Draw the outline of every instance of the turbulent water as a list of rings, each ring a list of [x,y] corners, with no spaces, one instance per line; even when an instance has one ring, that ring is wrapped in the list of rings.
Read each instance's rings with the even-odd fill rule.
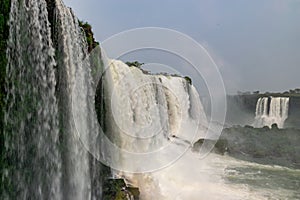
[[[280,199],[299,199],[300,195],[298,188],[300,184],[300,171],[282,167],[257,164],[234,159],[230,157],[211,154],[204,159],[200,159],[195,153],[189,152],[173,165],[163,170],[155,172],[151,174],[145,174],[135,177],[127,176],[129,179],[134,180],[134,184],[140,185],[141,195],[142,199],[177,200],[203,200],[208,199],[217,200],[221,199],[228,200],[257,200]]]
[[[256,107],[256,111],[255,113],[256,115],[254,125],[256,127],[260,127],[267,126],[271,127],[271,125],[275,123],[277,124],[279,128],[283,128],[285,120],[288,118],[289,101],[289,97],[262,97],[258,99]]]
[[[204,158],[200,156],[199,152],[194,152],[189,149],[195,138],[205,137],[207,122],[198,94],[194,87],[188,84],[184,78],[145,74],[139,69],[135,67],[129,67],[120,61],[110,59],[110,65],[106,72],[104,87],[106,92],[106,101],[107,109],[112,111],[107,113],[107,132],[112,135],[113,141],[128,152],[149,153],[168,145],[172,147],[166,152],[161,152],[158,158],[153,155],[137,161],[128,155],[120,154],[118,158],[118,168],[114,172],[115,176],[125,178],[129,184],[139,187],[141,194],[141,199],[157,199],[161,200],[172,199],[190,200],[207,199],[289,199],[297,199],[300,194],[297,189],[300,183],[299,178],[299,170],[292,170],[287,168],[256,164],[238,160],[229,157],[212,154]],[[173,155],[180,155],[176,161],[168,165]],[[143,168],[147,173],[127,173],[134,171],[141,172]],[[278,179],[276,174],[281,174],[286,179]],[[148,166],[152,167],[153,172],[147,172]],[[272,105],[277,108],[275,100]],[[165,164],[163,169],[157,169]]]
[[[197,90],[184,78],[171,76],[146,74],[138,67],[128,66],[121,61],[111,60],[101,55],[99,49],[94,52],[95,57],[89,58],[86,49],[86,43],[83,31],[79,28],[78,21],[72,11],[64,6],[61,0],[47,1],[28,0],[24,1],[12,0],[10,19],[10,34],[7,53],[8,61],[6,83],[7,88],[4,135],[7,165],[1,178],[6,190],[1,195],[1,199],[102,199],[101,167],[96,158],[115,168],[114,175],[126,178],[129,183],[140,188],[142,199],[299,199],[299,170],[261,165],[240,161],[229,157],[212,154],[203,159],[198,152],[194,152],[189,149],[197,139],[207,137],[206,132],[208,124]],[[273,97],[258,99],[256,114],[256,126],[262,126],[277,123],[279,127],[283,127],[288,114],[289,99]],[[99,123],[107,136],[115,145],[112,149],[104,143],[108,140],[102,139]],[[97,117],[94,103],[99,108]],[[107,67],[104,71],[103,62]],[[278,179],[277,174],[284,178]]]

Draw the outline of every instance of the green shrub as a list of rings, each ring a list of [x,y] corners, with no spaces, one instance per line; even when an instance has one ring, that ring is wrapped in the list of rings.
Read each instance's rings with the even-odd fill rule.
[[[184,77],[187,82],[191,85],[192,85],[192,79],[190,77],[186,76]]]
[[[144,65],[144,63],[141,63],[137,61],[133,61],[135,62],[126,62],[125,64],[129,66],[129,67],[133,66],[136,67],[141,68],[142,65]]]
[[[89,23],[81,21],[79,21],[79,26],[84,30],[86,38],[86,40],[88,44],[88,52],[91,52],[95,47],[99,45],[99,42],[96,42],[94,36],[93,32],[92,31],[92,27]]]

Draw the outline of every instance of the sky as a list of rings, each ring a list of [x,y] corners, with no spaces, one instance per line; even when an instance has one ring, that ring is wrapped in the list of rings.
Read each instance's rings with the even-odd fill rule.
[[[159,27],[172,29],[183,33],[191,37],[205,47],[219,68],[224,81],[227,93],[235,93],[239,91],[284,91],[300,87],[300,0],[184,0],[80,0],[64,0],[65,4],[73,9],[77,17],[92,24],[96,39],[101,42],[113,35],[129,29],[145,27]]]

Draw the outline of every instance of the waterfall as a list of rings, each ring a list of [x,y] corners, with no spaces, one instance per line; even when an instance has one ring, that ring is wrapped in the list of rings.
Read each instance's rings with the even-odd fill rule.
[[[116,167],[122,171],[139,172],[152,171],[170,164],[184,153],[185,149],[190,147],[197,138],[204,137],[207,125],[207,119],[197,91],[194,87],[187,82],[184,78],[171,76],[144,74],[142,70],[136,67],[129,67],[121,61],[115,60],[109,60],[107,69],[104,76],[103,85],[105,93],[106,117],[106,131],[110,136],[111,140],[125,152],[117,157],[119,161]],[[151,160],[151,162],[146,164],[147,160]],[[136,155],[140,153],[140,157]]]
[[[7,159],[11,162],[9,167],[4,170],[4,178],[7,189],[3,195],[3,199],[61,199],[61,156],[59,152],[59,131],[57,99],[55,95],[55,87],[56,83],[54,67],[56,64],[54,58],[54,49],[52,45],[45,1],[21,1],[13,0],[11,5],[10,22],[10,33],[7,54],[8,61],[6,81],[6,88],[7,92],[6,103],[7,107],[4,118],[5,128],[4,126],[5,147]]]
[[[271,127],[272,124],[276,123],[279,128],[283,128],[285,120],[288,118],[289,101],[289,97],[262,97],[260,98],[259,98],[256,105],[255,120],[254,124],[252,124],[256,127],[260,127],[267,126]]]
[[[10,25],[7,53],[8,62],[5,80],[6,89],[3,132],[4,148],[0,166],[1,176],[0,199],[50,199],[61,200],[104,199],[102,193],[103,168],[99,161],[110,166],[114,176],[120,176],[134,186],[138,186],[141,192],[140,199],[243,199],[252,196],[258,185],[246,184],[228,183],[233,178],[239,182],[250,179],[239,179],[239,168],[245,168],[248,176],[249,167],[255,166],[255,177],[264,170],[274,172],[274,167],[269,169],[264,166],[243,162],[241,166],[237,160],[212,154],[208,158],[199,157],[199,153],[191,150],[194,142],[200,138],[208,138],[206,134],[208,123],[197,89],[184,78],[176,76],[146,73],[138,67],[128,66],[121,61],[108,59],[100,49],[94,49],[92,54],[87,52],[87,42],[83,30],[79,27],[78,20],[72,11],[63,4],[62,0],[11,0]],[[270,126],[276,122],[281,129],[288,116],[289,97],[263,97],[258,99],[255,114],[255,127]],[[125,191],[127,199],[133,199],[133,192],[129,191]],[[265,197],[274,190],[269,190],[260,197]],[[123,189],[117,193],[122,195]]]
[[[5,192],[1,195],[1,199],[102,199],[102,182],[101,166],[98,160],[104,159],[115,168],[122,171],[141,172],[149,171],[164,167],[176,161],[199,138],[204,137],[207,126],[207,121],[197,90],[182,77],[145,74],[141,69],[130,67],[120,61],[107,59],[101,56],[101,52],[96,50],[91,58],[87,51],[85,37],[72,10],[65,7],[61,0],[48,1],[44,0],[12,0],[10,18],[10,31],[7,54],[8,61],[6,81],[7,94],[4,121],[5,158],[7,162],[1,177],[5,185]],[[99,134],[99,125],[97,116],[107,136],[126,154],[108,148]],[[103,71],[102,60],[110,63],[100,82],[99,77]],[[95,94],[98,81],[100,86],[100,102],[95,102]],[[99,117],[95,114],[95,103],[101,106]]]
[[[89,199],[91,194],[90,193],[91,188],[88,153],[82,146],[78,139],[74,137],[76,132],[73,122],[72,113],[72,91],[74,83],[74,77],[78,69],[82,67],[85,54],[84,49],[83,51],[84,38],[78,24],[78,20],[70,9],[66,8],[60,0],[55,0],[56,6],[54,11],[54,15],[57,29],[55,32],[54,38],[58,41],[57,45],[57,56],[58,70],[57,74],[59,82],[58,87],[58,98],[59,103],[58,107],[60,112],[60,119],[62,130],[62,137],[65,143],[64,145],[69,146],[62,153],[65,170],[63,175],[64,197],[71,199]]]
[[[7,164],[4,170],[2,179],[6,184],[5,193],[0,195],[5,199],[90,199],[101,199],[101,164],[87,152],[77,136],[72,113],[72,93],[76,73],[90,74],[89,63],[83,61],[88,56],[84,32],[78,25],[78,20],[70,9],[65,7],[61,0],[46,1],[42,0],[11,0],[10,33],[7,54],[8,61],[6,83],[7,90],[4,132],[5,147]],[[89,138],[89,130],[84,137]],[[85,95],[86,100],[90,97]]]

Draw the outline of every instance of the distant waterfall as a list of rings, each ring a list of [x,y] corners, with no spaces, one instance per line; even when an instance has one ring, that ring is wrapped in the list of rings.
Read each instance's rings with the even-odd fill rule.
[[[252,124],[256,127],[260,127],[267,126],[271,127],[271,125],[275,123],[277,124],[279,128],[283,128],[285,120],[288,118],[289,101],[289,97],[261,97],[263,98],[259,98],[257,102],[255,115],[256,115],[254,124]]]

